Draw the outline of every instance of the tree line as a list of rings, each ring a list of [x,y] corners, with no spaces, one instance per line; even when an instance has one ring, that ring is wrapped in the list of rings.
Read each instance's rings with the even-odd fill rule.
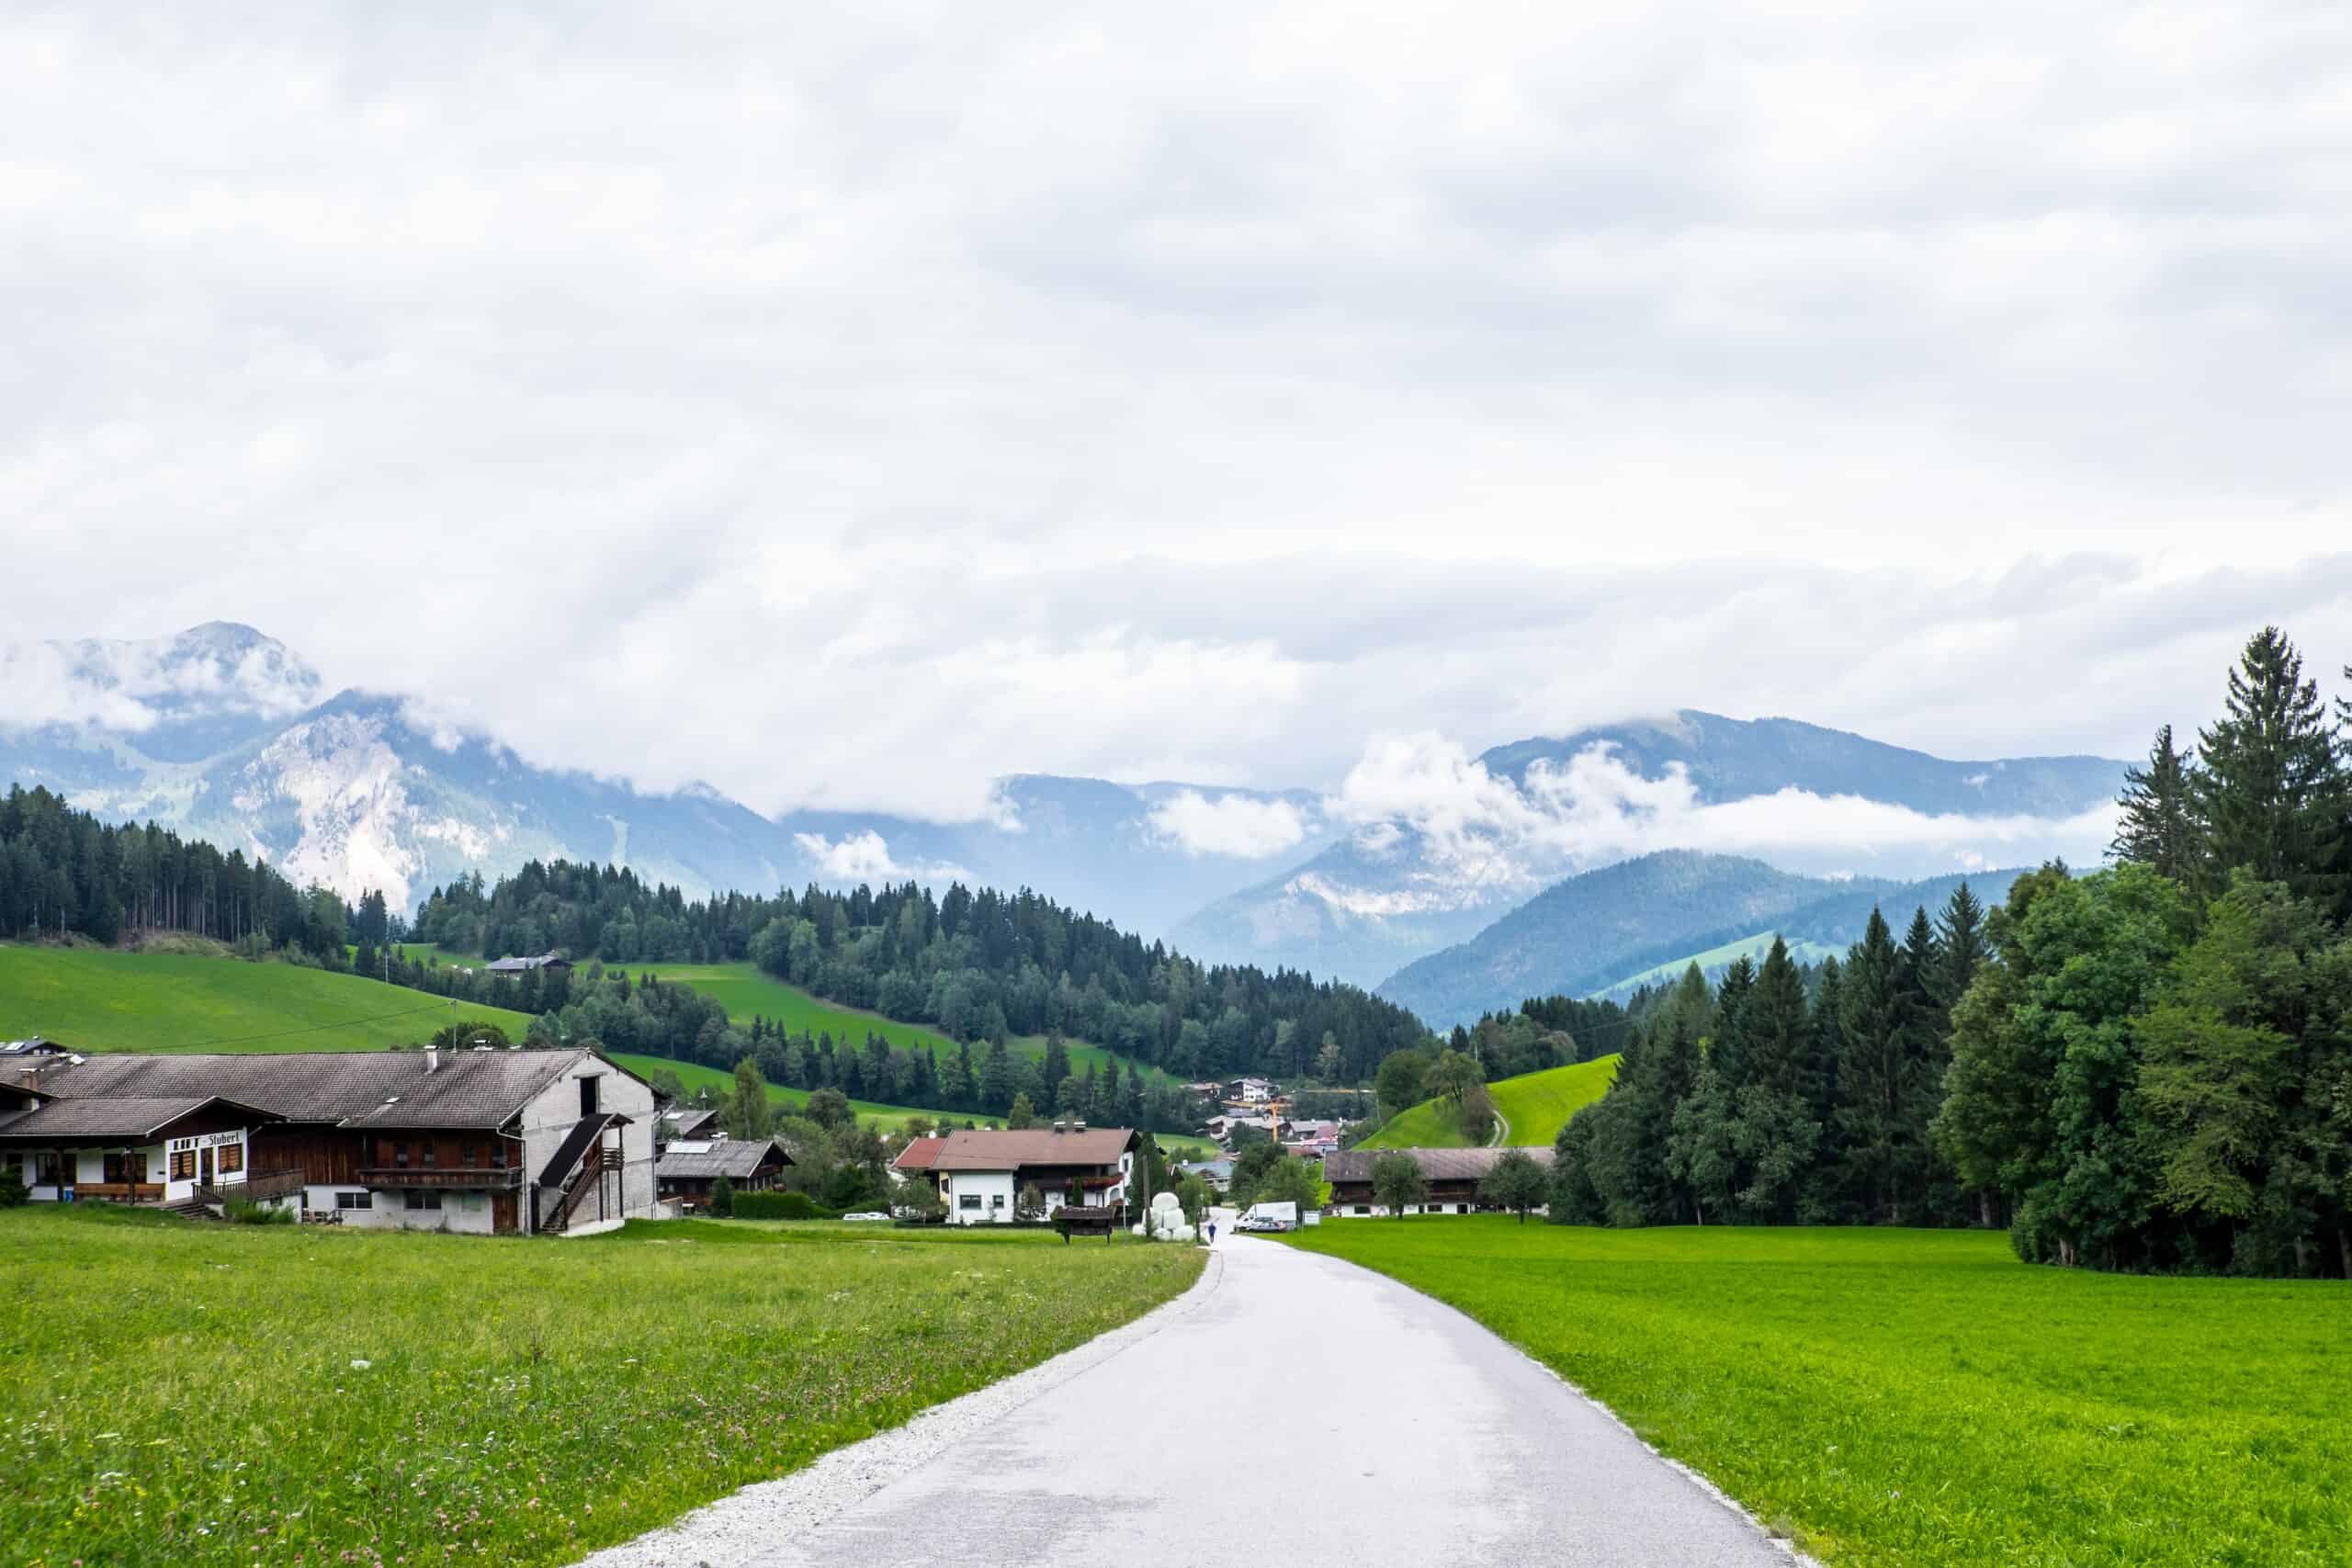
[[[2022,1258],[2109,1269],[2352,1277],[2352,707],[2324,705],[2289,639],[2266,627],[2230,672],[2223,713],[2184,751],[2166,727],[2126,782],[2109,867],[2080,877],[2056,863],[2018,881],[2000,908],[1980,911],[1964,886],[1935,919],[1917,910],[1900,942],[1879,914],[1846,956],[1806,976],[1777,941],[1761,967],[1737,964],[1712,988],[1693,967],[1632,1032],[1614,1088],[1558,1135],[1550,1212],[1561,1223],[1847,1223],[2006,1225]]]
[[[938,897],[917,884],[760,897],[733,893],[689,901],[674,887],[649,886],[626,868],[537,861],[490,886],[476,875],[432,891],[414,922],[416,939],[487,956],[556,951],[618,964],[653,961],[747,961],[825,999],[933,1028],[955,1041],[975,1043],[1059,1032],[1189,1079],[1254,1073],[1359,1084],[1389,1051],[1422,1043],[1428,1033],[1414,1014],[1356,987],[1287,970],[1204,964],[1027,890],[1011,894],[955,885]]]
[[[263,861],[148,824],[107,825],[44,788],[15,785],[0,802],[0,933],[20,939],[79,935],[107,945],[147,932],[177,932],[216,940],[252,953],[288,952],[329,967],[344,967],[352,913],[339,896],[324,887],[299,887]]]

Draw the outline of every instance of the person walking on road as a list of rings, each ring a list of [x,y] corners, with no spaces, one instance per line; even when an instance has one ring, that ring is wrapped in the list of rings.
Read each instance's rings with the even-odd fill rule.
[[[1212,1219],[1207,1223],[1206,1233],[1209,1246],[1214,1247],[1216,1232],[1216,1223]]]

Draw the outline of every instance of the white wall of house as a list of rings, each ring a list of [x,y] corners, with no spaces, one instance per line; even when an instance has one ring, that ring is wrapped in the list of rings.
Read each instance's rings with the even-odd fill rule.
[[[339,1211],[343,1225],[363,1228],[419,1230],[461,1234],[493,1234],[492,1194],[487,1190],[443,1190],[436,1193],[439,1207],[408,1207],[407,1189],[366,1188],[356,1182],[343,1185],[311,1185],[303,1189],[303,1209],[313,1220]],[[420,1196],[421,1205],[435,1201]]]
[[[533,1184],[582,1114],[580,1078],[593,1076],[597,1081],[596,1110],[628,1116],[630,1122],[620,1130],[624,1168],[622,1197],[625,1217],[657,1217],[654,1139],[655,1098],[650,1088],[599,1059],[590,1056],[568,1070],[533,1100],[522,1111],[520,1130],[526,1147],[524,1168],[526,1180]],[[532,1201],[530,1192],[521,1194],[526,1206]]]
[[[946,1174],[942,1182],[951,1224],[1010,1224],[1014,1220],[1017,1191],[1012,1172],[955,1171]]]

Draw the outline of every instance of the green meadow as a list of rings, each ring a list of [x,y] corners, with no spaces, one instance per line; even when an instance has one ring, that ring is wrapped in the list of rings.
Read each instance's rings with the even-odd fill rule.
[[[1498,1080],[1487,1086],[1496,1110],[1508,1124],[1504,1143],[1520,1146],[1550,1146],[1572,1115],[1600,1098],[1613,1080],[1620,1057],[1615,1055]],[[1448,1148],[1468,1146],[1451,1109],[1432,1100],[1401,1111],[1360,1145],[1375,1148]]]
[[[449,1001],[360,977],[288,964],[193,953],[127,953],[94,947],[0,944],[0,1039],[45,1034],[78,1049],[169,1052],[287,1052],[376,1049],[416,1043],[458,1018],[494,1021],[519,1040],[531,1021],[520,1012]]]
[[[682,984],[719,1000],[732,1021],[747,1025],[755,1015],[779,1023],[790,1032],[829,1033],[834,1038],[862,1042],[868,1033],[878,1033],[897,1046],[952,1054],[956,1043],[933,1029],[888,1019],[879,1013],[831,1003],[769,975],[747,961],[718,964],[650,963],[611,965],[635,976],[650,973],[666,983]],[[1099,1075],[1107,1072],[1114,1060],[1126,1061],[1106,1047],[1070,1040],[1066,1045],[1073,1070],[1082,1074],[1091,1064]],[[401,951],[413,961],[430,956],[441,964],[480,968],[482,958],[421,944],[409,944]],[[1043,1058],[1046,1042],[1043,1035],[1009,1037],[1008,1048],[1035,1058]],[[1165,1082],[1168,1076],[1156,1066],[1144,1068],[1149,1081]]]
[[[1174,1296],[1198,1275],[1198,1249],[1141,1243],[1068,1247],[1050,1233],[668,1222],[564,1242],[205,1224],[93,1204],[0,1210],[0,1557],[25,1564],[562,1563],[643,1531],[1067,1349]]]
[[[1659,1450],[1693,1467],[1827,1564],[1953,1568],[1995,1563],[2047,1568],[2338,1564],[2352,1561],[2352,1302],[2342,1283],[2134,1277],[2025,1266],[1998,1234],[1849,1229],[1605,1231],[1475,1217],[1349,1222],[1299,1233],[1291,1243],[1374,1268],[1462,1309],[1608,1405]]]
[[[707,1089],[715,1099],[732,1092],[733,1079],[731,1072],[696,1064],[632,1053],[612,1053],[613,1060],[649,1079],[657,1070],[673,1072],[689,1094]],[[875,1122],[886,1132],[902,1131],[910,1117],[922,1116],[935,1122],[947,1113],[857,1100],[848,1101],[853,1111],[861,1119]],[[771,1084],[768,1092],[771,1102],[796,1114],[806,1107],[810,1091]],[[993,1122],[979,1119],[982,1125],[998,1125]]]

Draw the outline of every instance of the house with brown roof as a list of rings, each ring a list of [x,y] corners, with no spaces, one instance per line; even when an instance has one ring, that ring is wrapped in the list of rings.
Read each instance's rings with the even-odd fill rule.
[[[17,1161],[35,1199],[213,1206],[240,1196],[350,1224],[483,1233],[589,1233],[657,1213],[651,1133],[658,1098],[644,1081],[593,1050],[426,1051],[266,1055],[61,1055],[0,1067],[0,1161]]]
[[[892,1160],[890,1168],[894,1176],[904,1181],[928,1181],[932,1179],[932,1168],[936,1156],[948,1141],[946,1134],[910,1139],[906,1147]]]
[[[1422,1202],[1405,1206],[1405,1214],[1462,1214],[1493,1211],[1495,1207],[1479,1198],[1476,1188],[1508,1149],[1498,1147],[1463,1149],[1410,1148],[1398,1150],[1359,1148],[1324,1156],[1323,1177],[1332,1189],[1331,1198],[1323,1210],[1326,1217],[1388,1216],[1390,1211],[1377,1201],[1372,1188],[1372,1166],[1382,1155],[1398,1153],[1411,1156],[1420,1166],[1427,1190]],[[1548,1168],[1555,1154],[1552,1147],[1538,1145],[1518,1150]]]
[[[948,1222],[958,1224],[1011,1224],[1019,1214],[1022,1191],[1034,1187],[1040,1200],[1039,1219],[1066,1205],[1110,1209],[1123,1221],[1131,1188],[1139,1136],[1127,1128],[1090,1128],[1083,1122],[1057,1122],[1048,1127],[955,1131],[929,1154],[929,1170],[946,1206]]]

